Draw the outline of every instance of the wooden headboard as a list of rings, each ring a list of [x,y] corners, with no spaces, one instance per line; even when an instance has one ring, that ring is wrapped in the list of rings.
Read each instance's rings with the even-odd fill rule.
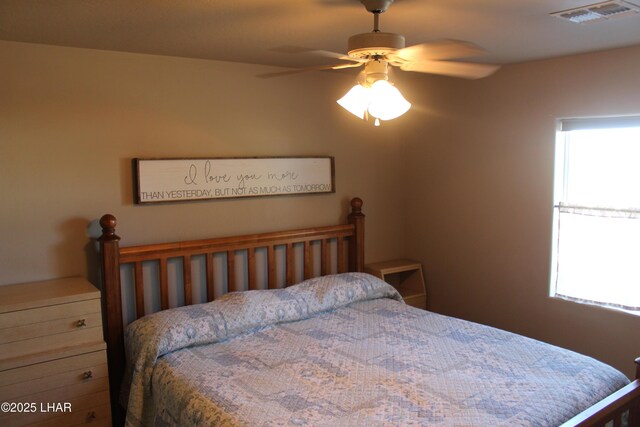
[[[256,268],[255,249],[267,249],[267,288],[276,288],[276,247],[285,248],[286,286],[294,284],[294,245],[303,245],[302,268],[305,280],[314,276],[313,260],[311,244],[320,241],[320,274],[324,275],[332,271],[330,264],[332,258],[329,249],[329,241],[335,241],[337,266],[333,270],[340,272],[364,270],[364,217],[361,198],[353,198],[350,202],[351,209],[345,224],[249,235],[124,247],[119,246],[120,237],[116,233],[116,218],[108,213],[100,219],[103,234],[99,237],[101,265],[103,309],[106,314],[105,336],[107,343],[111,397],[114,420],[122,409],[117,405],[125,365],[123,305],[121,286],[121,265],[133,265],[133,285],[135,289],[135,309],[137,319],[145,315],[143,263],[153,261],[158,263],[159,278],[160,310],[169,309],[169,289],[177,285],[169,281],[167,270],[168,260],[182,259],[182,283],[185,305],[193,304],[192,291],[191,260],[193,256],[205,257],[206,299],[211,302],[214,298],[214,254],[226,253],[226,293],[239,290],[236,278],[236,252],[245,250],[247,259],[245,270],[249,290],[256,289]]]

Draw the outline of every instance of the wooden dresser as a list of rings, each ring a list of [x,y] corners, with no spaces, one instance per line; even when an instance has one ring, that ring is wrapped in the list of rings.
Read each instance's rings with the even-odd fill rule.
[[[100,292],[84,278],[66,278],[41,282],[0,286],[0,403],[2,407],[0,414],[0,426],[36,425],[40,426],[111,425],[106,345],[103,338]]]

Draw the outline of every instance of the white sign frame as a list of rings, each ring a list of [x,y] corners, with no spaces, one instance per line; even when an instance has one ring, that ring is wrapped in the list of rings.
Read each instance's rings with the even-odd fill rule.
[[[318,157],[262,157],[240,158],[162,158],[158,159],[140,158],[134,159],[136,195],[135,204],[165,203],[188,201],[302,194],[335,193],[335,173],[334,158],[329,156]]]

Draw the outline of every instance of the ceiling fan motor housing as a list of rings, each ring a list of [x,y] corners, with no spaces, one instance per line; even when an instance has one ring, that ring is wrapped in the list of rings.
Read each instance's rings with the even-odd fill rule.
[[[348,55],[353,58],[369,58],[382,57],[405,47],[405,37],[399,34],[383,32],[372,32],[368,33],[357,34],[350,37],[348,41]]]

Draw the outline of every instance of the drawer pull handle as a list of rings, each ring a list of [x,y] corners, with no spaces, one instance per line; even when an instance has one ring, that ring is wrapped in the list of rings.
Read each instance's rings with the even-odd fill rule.
[[[84,372],[82,376],[84,380],[87,380],[93,378],[93,374],[91,370]]]
[[[76,326],[79,328],[87,326],[86,325],[86,319],[81,319],[76,322]]]
[[[87,418],[86,416],[87,422],[90,422],[96,419],[97,417],[96,412],[94,411],[90,411],[92,412],[87,413]]]

